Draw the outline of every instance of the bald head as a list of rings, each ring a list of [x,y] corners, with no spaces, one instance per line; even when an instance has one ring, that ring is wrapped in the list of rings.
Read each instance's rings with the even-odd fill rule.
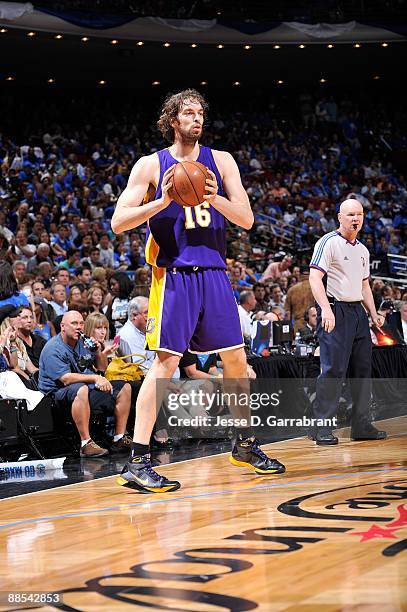
[[[339,214],[346,214],[350,212],[357,211],[364,213],[363,212],[363,207],[359,201],[355,199],[347,199],[340,204]]]
[[[354,240],[359,231],[362,229],[364,216],[363,207],[359,201],[355,199],[347,199],[341,203],[338,218],[340,225],[339,230],[342,235],[349,239]]]
[[[79,338],[80,334],[83,330],[84,326],[84,322],[82,314],[77,311],[73,310],[74,311],[69,311],[64,314],[61,321],[61,334],[63,341],[68,344],[75,345]]]

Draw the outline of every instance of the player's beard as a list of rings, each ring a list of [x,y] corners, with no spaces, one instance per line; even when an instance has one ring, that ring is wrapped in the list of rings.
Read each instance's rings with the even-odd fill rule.
[[[199,131],[194,128],[190,128],[189,130],[185,130],[181,128],[179,128],[179,132],[181,141],[185,144],[189,145],[194,144],[199,140],[202,134],[202,127]]]

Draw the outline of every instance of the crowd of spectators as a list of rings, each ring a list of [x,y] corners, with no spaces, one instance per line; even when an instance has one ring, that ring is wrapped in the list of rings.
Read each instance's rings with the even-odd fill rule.
[[[0,133],[0,306],[18,307],[18,326],[8,315],[0,328],[1,344],[12,344],[6,365],[27,380],[38,369],[44,347],[67,328],[66,312],[79,312],[81,321],[95,314],[105,317],[107,341],[126,329],[132,299],[149,296],[150,272],[144,257],[144,227],[115,236],[109,224],[118,198],[125,187],[132,167],[137,158],[164,146],[149,116],[125,106],[119,119],[113,119],[109,105],[87,108],[78,101],[74,114],[58,115],[57,106],[47,105],[47,115],[41,103],[28,124],[16,126],[15,135]],[[255,214],[255,224],[250,232],[228,227],[228,273],[240,310],[243,332],[249,336],[248,319],[292,320],[295,330],[305,334],[315,316],[307,274],[312,248],[321,235],[336,229],[336,204],[348,197],[356,197],[365,209],[365,223],[360,237],[374,257],[407,256],[407,191],[405,178],[393,165],[385,150],[406,151],[407,145],[406,117],[400,110],[379,104],[362,112],[358,104],[346,96],[313,97],[304,92],[290,114],[276,103],[261,111],[214,112],[205,130],[204,144],[231,151],[237,162]],[[378,308],[383,302],[399,304],[401,313],[407,300],[406,285],[391,280],[373,279],[373,289]],[[5,108],[15,116],[24,116],[24,102],[8,99]],[[131,318],[143,323],[138,307],[131,312]]]

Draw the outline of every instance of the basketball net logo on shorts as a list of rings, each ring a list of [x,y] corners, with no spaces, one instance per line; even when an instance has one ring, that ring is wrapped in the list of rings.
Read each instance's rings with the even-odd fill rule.
[[[153,333],[155,329],[156,323],[155,317],[149,317],[147,321],[146,328],[146,334],[151,334]]]

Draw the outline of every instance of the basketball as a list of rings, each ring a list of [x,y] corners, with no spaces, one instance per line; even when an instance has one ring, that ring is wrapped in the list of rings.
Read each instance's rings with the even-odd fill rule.
[[[204,202],[204,197],[206,189],[206,179],[210,177],[206,167],[201,163],[194,161],[184,161],[176,163],[173,178],[173,185],[169,192],[171,198],[181,206],[193,207]]]

